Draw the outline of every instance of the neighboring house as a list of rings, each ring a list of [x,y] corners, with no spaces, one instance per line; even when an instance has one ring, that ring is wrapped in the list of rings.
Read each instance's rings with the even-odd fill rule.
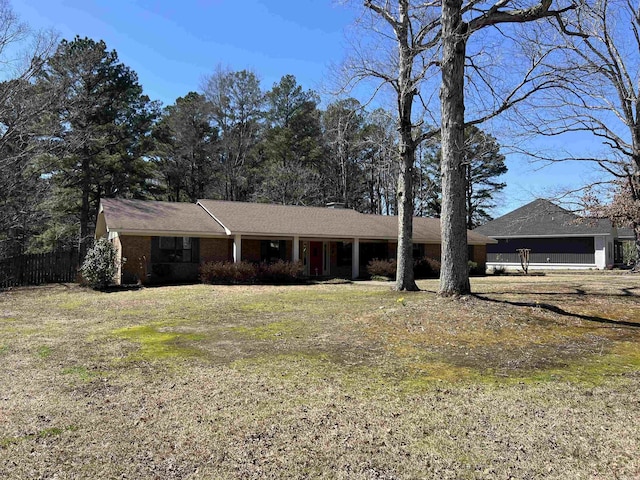
[[[622,263],[622,242],[633,238],[631,229],[615,229],[609,220],[593,220],[585,219],[544,199],[538,199],[473,230],[496,240],[497,244],[490,244],[487,248],[487,268],[503,267],[507,269],[521,269],[518,249],[530,249],[529,269],[604,269]]]
[[[199,265],[211,261],[228,261],[271,262],[279,260],[301,260],[306,276],[326,276],[357,278],[365,274],[368,262],[375,258],[381,259],[396,258],[398,217],[363,214],[350,209],[290,206],[253,203],[201,200],[194,204],[135,200],[102,199],[96,229],[96,238],[106,237],[117,246],[119,258],[125,259],[119,278],[125,283],[136,281],[146,282],[197,281]],[[427,218],[414,218],[413,233],[414,257],[440,258],[440,220]],[[483,268],[486,258],[486,244],[494,241],[482,235],[468,231],[469,258]]]

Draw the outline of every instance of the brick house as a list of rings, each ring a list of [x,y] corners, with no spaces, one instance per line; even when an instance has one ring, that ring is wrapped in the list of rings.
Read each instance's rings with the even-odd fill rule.
[[[328,276],[348,278],[357,278],[363,275],[370,260],[396,258],[398,217],[365,214],[336,206],[325,208],[207,200],[199,200],[196,204],[136,200],[102,199],[96,227],[96,238],[106,237],[116,245],[119,257],[125,260],[119,276],[121,282],[146,281],[151,280],[155,282],[196,281],[200,264],[210,261],[229,261],[270,262],[279,260],[301,260],[306,276]],[[440,221],[436,219],[415,217],[413,228],[414,256],[440,259]],[[494,242],[486,236],[468,231],[469,258],[483,268],[486,260],[486,244]]]

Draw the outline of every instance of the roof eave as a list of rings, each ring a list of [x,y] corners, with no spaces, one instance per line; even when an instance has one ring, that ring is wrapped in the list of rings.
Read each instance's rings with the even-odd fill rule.
[[[559,233],[555,234],[548,234],[542,235],[525,233],[517,235],[500,235],[482,234],[491,238],[498,239],[525,238],[548,238],[571,237],[584,237],[603,236],[607,236],[612,234],[608,232],[606,233],[592,233],[570,234],[563,234]]]
[[[112,228],[107,228],[108,232],[116,233],[121,236],[162,236],[185,237],[212,238],[229,238],[226,234],[222,232],[217,233],[215,232],[181,231],[183,230],[146,230],[134,229]]]

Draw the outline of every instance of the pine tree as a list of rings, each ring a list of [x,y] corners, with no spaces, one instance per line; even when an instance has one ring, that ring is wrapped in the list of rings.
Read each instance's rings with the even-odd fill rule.
[[[73,41],[63,40],[47,63],[37,82],[38,87],[46,90],[56,101],[50,116],[47,133],[51,144],[50,154],[43,164],[44,172],[49,175],[58,193],[59,212],[75,215],[79,226],[79,251],[83,255],[91,238],[100,197],[142,197],[151,184],[146,181],[152,175],[153,165],[145,159],[152,147],[150,128],[157,113],[155,105],[144,95],[135,73],[119,61],[116,51],[108,51],[105,42],[76,37]]]

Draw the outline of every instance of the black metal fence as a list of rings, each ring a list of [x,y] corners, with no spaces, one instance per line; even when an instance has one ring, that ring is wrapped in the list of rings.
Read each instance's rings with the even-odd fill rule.
[[[36,285],[48,283],[73,282],[77,281],[79,262],[79,255],[76,250],[35,254],[29,254],[16,256],[0,260],[0,288],[5,288],[16,286]]]

